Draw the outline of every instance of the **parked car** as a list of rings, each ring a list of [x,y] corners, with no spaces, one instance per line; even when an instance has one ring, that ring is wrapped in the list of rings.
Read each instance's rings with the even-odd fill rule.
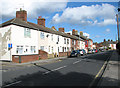
[[[91,54],[92,53],[92,49],[89,49],[88,52],[88,54]]]
[[[104,52],[104,49],[100,49],[101,52]]]
[[[95,53],[97,51],[94,49],[92,49],[92,53]]]
[[[80,51],[78,50],[73,50],[70,55],[70,57],[80,57],[81,55]]]
[[[83,55],[83,56],[87,54],[85,50],[83,49],[79,49],[81,55]]]

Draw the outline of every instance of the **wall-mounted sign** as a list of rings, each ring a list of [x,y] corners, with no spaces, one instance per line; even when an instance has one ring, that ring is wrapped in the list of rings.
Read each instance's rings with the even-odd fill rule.
[[[12,43],[9,43],[8,46],[8,48],[12,48]]]

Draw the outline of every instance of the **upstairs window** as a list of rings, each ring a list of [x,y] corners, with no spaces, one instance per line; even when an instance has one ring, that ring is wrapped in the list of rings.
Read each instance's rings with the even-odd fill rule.
[[[40,34],[40,38],[43,39],[44,39],[44,32],[41,32]]]
[[[53,35],[51,35],[51,41],[53,41]]]
[[[24,37],[26,38],[30,38],[31,36],[31,30],[28,28],[24,28]]]
[[[72,40],[72,45],[74,45],[74,40]]]
[[[58,37],[58,43],[59,41],[59,35]]]
[[[69,44],[69,39],[67,39],[67,44]]]
[[[66,44],[66,38],[64,38],[64,44]]]

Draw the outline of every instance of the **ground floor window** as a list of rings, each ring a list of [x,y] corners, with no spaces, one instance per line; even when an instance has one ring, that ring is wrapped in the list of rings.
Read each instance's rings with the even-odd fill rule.
[[[53,46],[52,48],[52,54],[53,52]]]
[[[23,52],[23,46],[17,46],[16,49],[16,53],[18,54],[22,54]]]
[[[67,51],[69,51],[69,47],[67,47]]]
[[[36,51],[36,47],[34,46],[32,46],[30,47],[31,53],[35,53]]]
[[[44,51],[44,46],[40,46],[40,49]]]

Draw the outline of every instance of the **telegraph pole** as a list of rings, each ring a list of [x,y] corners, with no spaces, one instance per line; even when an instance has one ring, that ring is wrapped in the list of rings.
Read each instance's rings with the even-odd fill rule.
[[[120,42],[119,33],[119,23],[118,18],[118,14],[116,14],[117,20],[117,25],[118,37],[118,42]]]

